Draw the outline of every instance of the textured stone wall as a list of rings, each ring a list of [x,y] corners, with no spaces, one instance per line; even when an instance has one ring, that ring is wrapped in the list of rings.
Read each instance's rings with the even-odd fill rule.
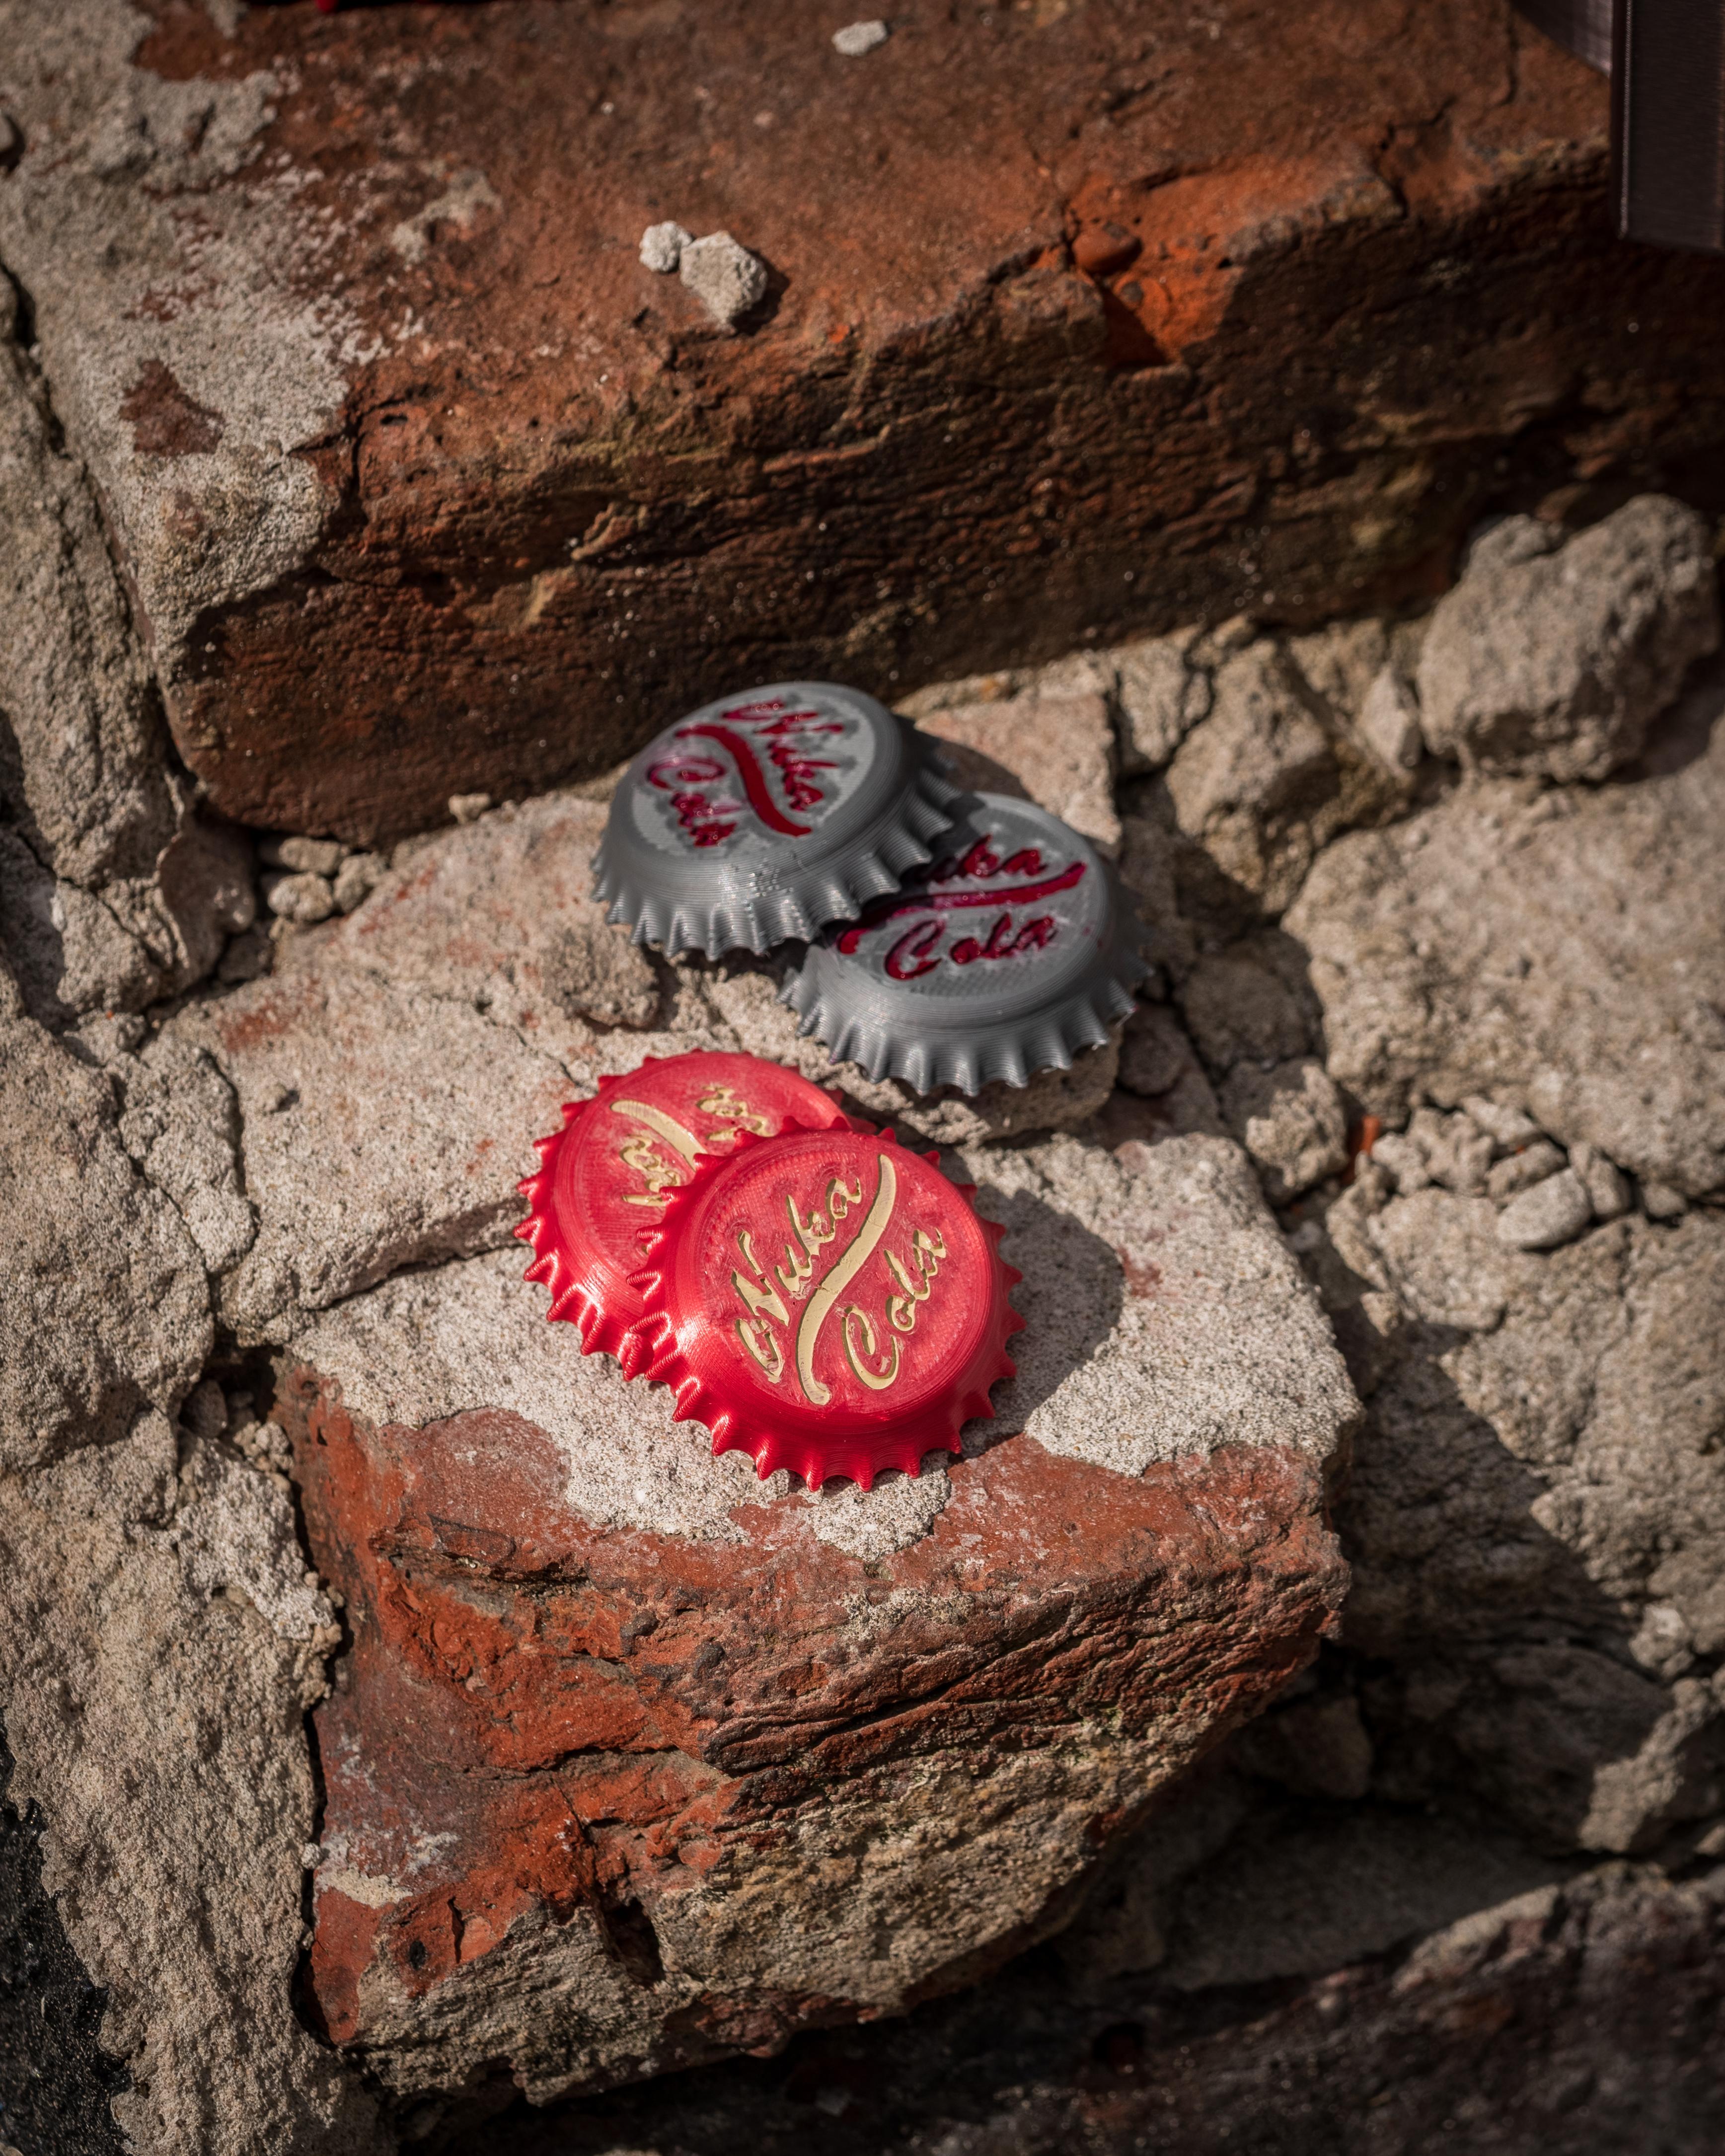
[[[239,8],[87,0],[0,13],[0,1713],[13,1759],[0,1842],[0,2146],[376,2153],[1126,2150],[1711,2148],[1717,2137],[1725,1759],[1721,1235],[1725,1178],[1725,684],[1717,669],[1717,266],[1605,244],[1598,84],[1494,5],[1310,16],[1049,4],[900,21],[850,54],[806,8]],[[1020,1374],[957,1459],[860,1493],[762,1485],[544,1324],[511,1235],[532,1140],[604,1074],[694,1045],[779,1059],[947,1153],[1023,1269]],[[604,927],[583,874],[620,752],[711,685],[796,665],[875,685],[947,743],[964,781],[1034,797],[1091,833],[1141,896],[1157,971],[1122,1037],[1023,1091],[920,1099],[799,1041],[768,964],[661,963]],[[671,220],[763,258],[765,297],[722,322],[721,280],[644,267],[641,229]]]

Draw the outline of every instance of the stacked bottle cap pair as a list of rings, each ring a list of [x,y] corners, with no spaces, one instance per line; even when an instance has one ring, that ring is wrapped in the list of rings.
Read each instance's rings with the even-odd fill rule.
[[[1017,1086],[1106,1040],[1147,969],[1137,950],[1141,930],[1113,870],[1081,835],[1045,809],[1003,795],[959,795],[938,773],[936,746],[873,699],[839,685],[792,681],[709,704],[662,733],[633,761],[615,795],[595,865],[597,894],[637,940],[665,951],[766,952],[795,944],[783,996],[835,1059],[927,1092],[948,1085],[971,1095],[996,1079]]]
[[[1007,1300],[1018,1276],[998,1255],[1002,1229],[976,1214],[970,1190],[859,1118],[794,1073],[746,1055],[702,1051],[644,1063],[634,1073],[603,1081],[593,1100],[566,1106],[562,1130],[538,1142],[541,1170],[521,1185],[531,1209],[516,1231],[535,1250],[526,1275],[551,1289],[550,1317],[575,1324],[583,1352],[614,1353],[627,1376],[667,1383],[676,1394],[675,1417],[706,1424],[716,1451],[747,1450],[762,1476],[785,1467],[814,1486],[842,1475],[865,1487],[886,1467],[914,1473],[929,1450],[957,1450],[963,1422],[992,1413],[988,1389],[1014,1370],[1005,1342],[1023,1323]]]

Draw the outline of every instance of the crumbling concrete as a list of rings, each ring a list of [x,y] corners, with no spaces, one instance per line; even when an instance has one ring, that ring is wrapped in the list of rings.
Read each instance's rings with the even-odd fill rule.
[[[1702,685],[1665,724],[1647,775],[1635,783],[1546,791],[1529,780],[1477,779],[1389,830],[1349,834],[1324,854],[1283,926],[1310,956],[1312,983],[1322,1002],[1329,1072],[1368,1110],[1399,1125],[1422,1095],[1447,1107],[1481,1094],[1527,1110],[1564,1147],[1586,1142],[1620,1168],[1692,1199],[1719,1188],[1725,1174],[1725,953],[1715,927],[1725,908],[1725,855],[1717,840],[1725,812],[1725,739],[1719,685]]]
[[[1649,726],[1673,701],[1692,664],[1715,650],[1720,639],[1717,577],[1708,521],[1676,501],[1649,495],[1564,543],[1562,531],[1531,516],[1508,517],[1475,540],[1461,579],[1435,610],[1417,671],[1420,725],[1430,747],[1492,773],[1598,781],[1640,753]]]

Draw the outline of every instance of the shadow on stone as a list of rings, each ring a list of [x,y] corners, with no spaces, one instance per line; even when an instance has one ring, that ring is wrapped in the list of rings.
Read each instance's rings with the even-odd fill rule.
[[[1687,1817],[1703,1815],[1717,1730],[1697,1732],[1700,1749],[1680,1741],[1670,1760],[1646,1760],[1645,1791],[1635,1763],[1674,1702],[1672,1692],[1635,1663],[1623,1610],[1589,1576],[1580,1552],[1539,1523],[1547,1482],[1510,1452],[1491,1423],[1469,1408],[1440,1360],[1469,1337],[1452,1327],[1412,1327],[1371,1397],[1336,1522],[1355,1574],[1344,1636],[1367,1660],[1360,1697],[1378,1753],[1373,1789],[1396,1802],[1472,1802],[1558,1851],[1584,1846],[1626,1855],[1656,1847]]]
[[[92,1984],[66,1938],[58,1912],[41,1882],[40,1816],[33,1803],[22,1815],[4,1797],[13,1763],[0,1735],[0,2144],[13,2144],[26,2156],[117,2156],[125,2144],[108,2107],[110,2096],[131,2084],[126,2067],[99,2049],[98,2038],[107,1994]]]
[[[964,1455],[972,1458],[1022,1429],[1035,1409],[1052,1396],[1064,1380],[1107,1342],[1120,1317],[1127,1285],[1121,1259],[1111,1246],[1071,1214],[1028,1193],[1005,1196],[985,1181],[977,1188],[978,1211],[1007,1227],[1001,1255],[1024,1276],[1010,1296],[1026,1323],[1008,1344],[1019,1371],[996,1421],[968,1426],[963,1438]]]
[[[1708,752],[1715,725],[1725,713],[1725,660],[1715,659],[1697,669],[1684,694],[1651,729],[1642,755],[1613,773],[1604,784],[1614,788],[1676,773],[1702,760]]]

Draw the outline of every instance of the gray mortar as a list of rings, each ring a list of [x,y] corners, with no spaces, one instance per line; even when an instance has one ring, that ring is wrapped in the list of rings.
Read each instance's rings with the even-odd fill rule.
[[[720,231],[681,245],[677,271],[684,285],[701,299],[715,321],[728,328],[747,316],[766,295],[769,279],[765,264],[727,232]]]

